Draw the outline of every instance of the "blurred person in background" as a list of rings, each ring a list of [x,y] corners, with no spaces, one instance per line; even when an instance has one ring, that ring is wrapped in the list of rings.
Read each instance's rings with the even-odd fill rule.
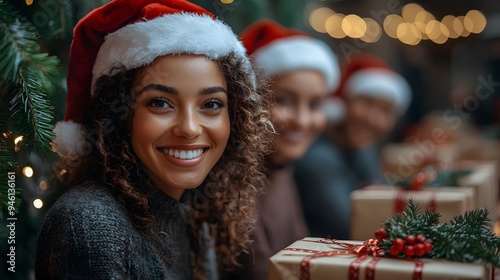
[[[343,101],[335,113],[336,119],[329,119],[325,133],[321,135],[302,159],[295,164],[295,177],[307,222],[313,236],[330,237],[338,239],[349,239],[350,203],[350,193],[355,189],[372,182],[382,182],[383,178],[380,170],[377,144],[389,134],[400,116],[407,110],[411,100],[411,90],[405,79],[391,69],[381,58],[366,54],[352,55],[349,62],[343,65],[340,85],[334,95],[339,100]]]
[[[269,185],[265,193],[258,202],[259,219],[253,234],[253,250],[240,258],[243,267],[229,279],[267,279],[268,271],[268,259],[277,252],[299,239],[308,236],[308,231],[293,178],[292,163],[302,157],[313,142],[324,129],[326,122],[323,106],[324,99],[338,85],[339,69],[337,58],[326,44],[298,30],[287,28],[269,20],[261,20],[248,27],[241,35],[244,44],[255,65],[263,70],[265,76],[269,77],[275,100],[271,107],[271,118],[276,131],[274,138],[275,150],[267,159]]]

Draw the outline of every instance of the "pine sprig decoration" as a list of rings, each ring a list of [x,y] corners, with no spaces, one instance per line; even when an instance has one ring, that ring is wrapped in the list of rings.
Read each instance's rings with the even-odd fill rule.
[[[46,97],[47,92],[52,86],[49,76],[57,72],[58,59],[40,52],[40,47],[37,41],[37,32],[35,27],[26,19],[20,16],[18,12],[9,4],[5,2],[0,2],[0,174],[6,174],[11,171],[15,171],[17,167],[16,153],[21,150],[38,153],[44,155],[48,153],[51,149],[50,143],[53,136],[53,110]],[[4,175],[0,181],[0,197],[5,207],[8,187]],[[14,145],[14,139],[20,136],[23,140]]]
[[[403,212],[385,221],[384,228],[377,231],[378,236],[382,249],[390,255],[408,257],[416,256],[418,254],[413,255],[413,247],[420,246],[411,240],[422,238],[422,244],[429,243],[429,249],[424,252],[425,257],[439,259],[446,259],[451,261],[464,262],[483,262],[492,264],[496,266],[500,266],[500,238],[496,237],[491,230],[490,221],[488,217],[488,211],[485,209],[480,209],[468,212],[463,215],[457,216],[447,223],[441,224],[439,222],[440,213],[428,211],[422,212],[419,206],[409,199],[407,206]],[[401,250],[394,250],[395,246],[400,246]],[[407,250],[410,245],[412,250]],[[407,255],[408,251],[412,255]]]

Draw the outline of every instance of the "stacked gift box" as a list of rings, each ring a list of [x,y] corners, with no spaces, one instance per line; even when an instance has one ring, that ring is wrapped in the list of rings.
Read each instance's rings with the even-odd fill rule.
[[[424,209],[414,200],[408,200],[402,212],[384,220],[376,231],[371,232],[371,238],[361,241],[345,241],[326,238],[316,238],[308,237],[297,241],[282,250],[269,259],[269,280],[288,279],[315,280],[332,279],[363,280],[390,280],[394,279],[421,280],[455,279],[484,280],[495,280],[495,269],[500,263],[500,240],[491,232],[488,222],[488,212],[484,209],[477,209],[455,217],[445,223],[439,222],[440,212]]]
[[[398,183],[395,176],[386,178],[394,184],[390,186],[384,185],[374,185],[351,192],[351,238],[355,240],[363,240],[369,237],[387,217],[399,212],[404,208],[404,203],[408,198],[412,198],[423,207],[439,211],[442,215],[442,220],[447,221],[454,217],[467,211],[479,208],[487,208],[490,212],[490,219],[494,220],[498,193],[497,167],[494,161],[458,161],[453,164],[444,166],[442,164],[427,165],[432,166],[435,176],[432,180],[421,182],[422,186],[416,188],[412,185],[425,168],[424,166],[415,174],[403,178],[408,178],[410,182],[405,186]]]

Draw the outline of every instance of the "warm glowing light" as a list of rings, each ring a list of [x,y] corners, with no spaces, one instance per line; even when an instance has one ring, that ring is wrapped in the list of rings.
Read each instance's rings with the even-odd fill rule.
[[[33,176],[33,172],[34,173],[32,168],[29,166],[27,166],[23,168],[22,171],[25,176],[29,178]]]
[[[469,36],[471,32],[466,29],[468,28],[465,28],[465,22],[466,17],[464,16],[458,16],[457,19],[460,20],[460,21],[462,25],[463,26],[462,31],[460,34],[460,36],[465,37]]]
[[[360,38],[361,40],[368,43],[372,43],[377,42],[380,38],[382,33],[382,29],[380,25],[374,19],[370,18],[364,18],[367,27],[366,30],[365,34]]]
[[[415,25],[410,23],[404,22],[399,25],[397,31],[397,38],[402,42],[409,45],[417,45],[421,40],[421,33],[420,33]]]
[[[477,34],[483,31],[486,25],[486,18],[484,14],[477,10],[470,10],[466,15],[463,22],[464,26],[469,32]]]
[[[429,22],[436,19],[435,18],[431,13],[430,13],[424,10],[418,13],[415,18],[415,24],[418,30],[423,34],[427,35],[426,32],[426,27]]]
[[[325,23],[325,25],[327,32],[331,37],[339,39],[344,38],[346,35],[344,31],[342,29],[342,22],[345,16],[343,14],[337,13],[328,18]]]
[[[43,201],[40,199],[35,199],[33,202],[33,206],[38,209],[42,208],[43,206]]]
[[[342,21],[342,29],[345,33],[348,36],[352,38],[360,38],[365,34],[367,27],[366,22],[360,17],[356,15],[352,14],[345,16],[343,20]]]
[[[456,17],[451,15],[446,15],[441,21],[441,23],[448,29],[449,33],[449,38],[455,39],[459,37],[462,30],[457,31],[457,29],[462,28],[464,28],[463,27],[460,21]]]
[[[26,5],[28,5],[29,6],[33,4],[33,0],[27,0],[25,1]]]
[[[44,191],[47,190],[48,186],[47,182],[45,181],[41,181],[39,185],[39,188]]]
[[[14,139],[14,144],[16,145],[23,140],[23,136],[19,136]]]
[[[417,14],[422,11],[426,11],[419,5],[414,3],[409,3],[403,7],[401,14],[402,14],[402,18],[406,21],[410,23],[414,23],[416,18]]]
[[[432,20],[427,24],[426,29],[426,34],[428,35],[429,39],[438,44],[442,44],[446,42],[448,40],[449,36],[449,31],[444,24],[436,20]]]
[[[309,23],[312,28],[316,31],[321,33],[325,33],[327,32],[325,26],[326,20],[331,16],[335,14],[335,12],[334,11],[330,9],[325,7],[321,7],[311,12],[311,13],[309,17]]]
[[[383,24],[384,31],[386,32],[389,37],[394,38],[398,38],[397,34],[397,30],[399,25],[404,22],[404,20],[401,16],[394,14],[392,14],[385,17]]]

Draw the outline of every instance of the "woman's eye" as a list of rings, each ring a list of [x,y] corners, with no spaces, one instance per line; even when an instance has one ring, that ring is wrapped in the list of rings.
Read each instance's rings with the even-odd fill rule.
[[[322,108],[322,102],[318,100],[317,100],[310,102],[309,106],[311,110],[316,111],[314,110],[318,110]]]
[[[278,105],[285,106],[290,106],[292,102],[290,98],[286,97],[276,97],[276,101]]]
[[[211,100],[207,102],[202,106],[203,109],[216,110],[222,108],[224,106],[223,102],[222,102],[218,100]]]
[[[156,109],[166,109],[171,107],[167,99],[163,98],[152,98],[152,99],[148,101],[147,105]]]

